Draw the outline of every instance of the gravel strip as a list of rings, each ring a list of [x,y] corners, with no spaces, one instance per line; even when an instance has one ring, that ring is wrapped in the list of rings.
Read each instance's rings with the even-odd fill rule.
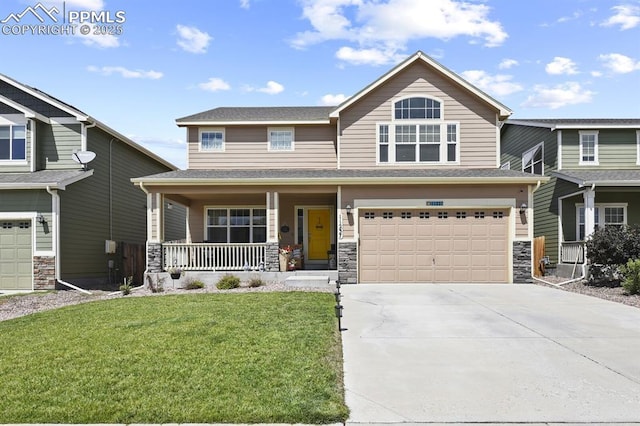
[[[553,277],[545,276],[544,279],[547,283],[534,279],[534,284],[555,288],[561,290],[568,291],[590,296],[596,297],[614,302],[620,303],[638,308],[640,308],[640,295],[631,295],[627,294],[623,287],[590,286],[585,284],[586,281],[582,280],[561,284],[566,281],[566,278]]]
[[[34,313],[87,302],[124,297],[135,297],[172,295],[179,294],[226,293],[264,292],[283,291],[300,291],[333,292],[335,288],[290,288],[281,283],[274,282],[260,287],[242,287],[231,290],[219,290],[214,286],[207,286],[203,289],[189,290],[181,288],[165,287],[164,292],[154,293],[147,288],[137,288],[129,295],[123,296],[121,292],[114,292],[92,291],[91,295],[71,290],[61,290],[10,295],[4,295],[0,293],[0,321],[16,318]]]

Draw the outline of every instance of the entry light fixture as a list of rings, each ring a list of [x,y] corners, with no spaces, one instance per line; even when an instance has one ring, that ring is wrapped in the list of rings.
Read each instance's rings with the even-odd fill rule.
[[[520,213],[521,215],[525,213],[527,208],[527,204],[525,203],[523,203],[520,207]]]
[[[345,209],[347,215],[351,215],[352,209],[351,205],[347,205]]]
[[[38,214],[36,217],[36,219],[40,224],[44,224],[46,223],[46,219],[42,214]]]

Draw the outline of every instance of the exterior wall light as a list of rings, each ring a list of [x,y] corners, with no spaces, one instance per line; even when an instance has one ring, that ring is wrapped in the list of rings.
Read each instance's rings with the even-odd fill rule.
[[[351,205],[347,205],[345,209],[347,215],[351,215],[352,209]]]
[[[525,203],[523,203],[520,207],[520,215],[525,214],[527,208],[527,204]]]

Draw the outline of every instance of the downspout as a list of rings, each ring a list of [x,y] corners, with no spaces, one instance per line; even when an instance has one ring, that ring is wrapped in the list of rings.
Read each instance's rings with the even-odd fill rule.
[[[54,201],[56,208],[54,212],[54,234],[55,256],[55,280],[59,283],[63,285],[86,294],[92,294],[92,293],[62,280],[61,278],[60,255],[60,249],[59,226],[60,226],[59,213],[60,198],[56,190],[52,190],[48,184],[46,190],[51,196]]]

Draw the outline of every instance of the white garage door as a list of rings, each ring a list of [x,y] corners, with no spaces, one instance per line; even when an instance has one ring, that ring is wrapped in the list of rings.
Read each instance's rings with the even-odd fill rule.
[[[32,289],[32,275],[33,271],[32,262],[32,236],[31,221],[25,220],[2,220],[0,223],[0,290],[28,290]]]
[[[360,282],[367,283],[403,282],[449,283],[464,282],[503,283],[508,282],[508,212],[504,210],[432,210],[428,211],[410,210],[366,210],[360,209],[360,260],[359,264]]]

